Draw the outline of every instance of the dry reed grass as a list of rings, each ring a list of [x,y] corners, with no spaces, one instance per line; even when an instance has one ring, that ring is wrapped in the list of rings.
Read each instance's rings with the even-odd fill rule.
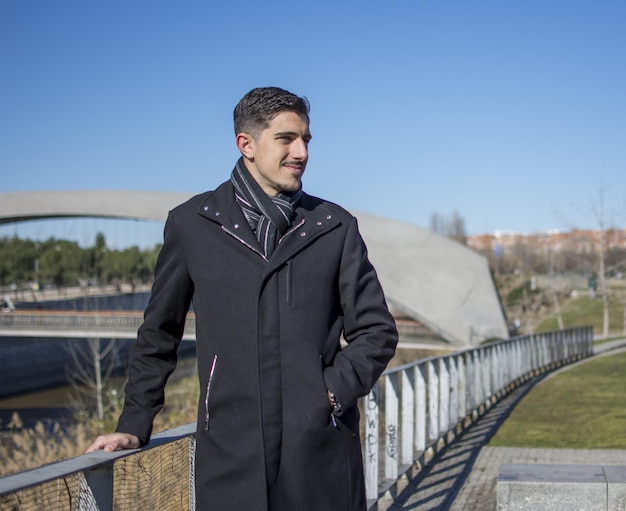
[[[37,423],[34,428],[24,428],[18,413],[14,413],[8,426],[9,432],[0,437],[0,477],[41,466],[46,464],[71,458],[82,454],[98,435],[113,431],[122,406],[123,399],[120,394],[102,421],[93,415],[77,414],[75,421],[63,425],[57,424],[47,427],[41,422]],[[182,379],[166,387],[166,405],[154,421],[154,432],[164,431],[196,420],[197,406],[199,395],[197,377],[192,376]]]

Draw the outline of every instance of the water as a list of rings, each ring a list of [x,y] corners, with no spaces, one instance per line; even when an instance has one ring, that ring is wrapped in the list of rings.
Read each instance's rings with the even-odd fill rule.
[[[11,396],[0,399],[0,430],[5,430],[14,412],[18,413],[26,428],[39,422],[50,423],[64,420],[74,415],[71,405],[75,400],[78,393],[90,411],[95,409],[95,395],[91,400],[87,399],[85,393],[77,391],[73,386],[64,384],[67,379],[65,375],[68,364],[72,364],[69,347],[74,343],[84,342],[82,340],[57,338],[45,339],[19,338],[3,337],[0,346],[2,374],[0,374],[0,396]],[[63,293],[67,298],[38,296],[37,300],[29,302],[15,300],[17,309],[22,310],[36,309],[41,310],[93,311],[104,310],[142,310],[146,307],[150,293],[146,291],[131,293],[106,293],[99,295],[82,295],[82,291],[70,288]],[[118,361],[115,366],[125,367],[131,341],[121,340],[119,344]],[[122,388],[125,379],[119,376],[111,380],[115,388]],[[177,378],[182,374],[186,365],[181,363],[181,368],[175,372]],[[107,340],[102,340],[105,346]]]
[[[33,427],[38,421],[48,425],[57,422],[62,422],[72,417],[75,412],[72,408],[72,404],[76,399],[77,390],[72,385],[63,385],[1,399],[0,400],[0,431],[6,431],[14,411],[18,413],[25,427]],[[446,352],[439,353],[429,350],[398,349],[396,355],[388,367],[394,367],[405,364],[417,359],[439,355]],[[180,359],[176,369],[168,381],[173,382],[196,373],[196,356],[190,356]],[[90,400],[80,393],[82,400],[86,402],[89,411],[95,411],[96,407],[95,396]],[[121,388],[125,382],[123,377],[111,378],[110,383],[112,388]]]
[[[14,412],[18,413],[25,427],[32,427],[38,422],[50,424],[71,418],[75,412],[72,408],[72,403],[76,401],[77,392],[74,386],[61,384],[0,399],[0,431],[5,430]],[[62,300],[41,301],[31,304],[20,303],[19,308],[37,308],[75,310],[139,310],[144,309],[150,294],[146,292],[113,295],[69,298]],[[34,371],[33,377],[42,375],[45,370],[53,371],[59,378],[48,381],[63,382],[62,371],[65,361],[60,361],[54,366],[54,357],[59,355],[64,340],[58,339],[52,340],[52,353],[44,352],[45,343],[43,339],[26,350],[32,355],[43,359],[43,367],[36,366],[33,360],[25,360],[25,355],[21,356],[5,368],[5,379],[9,378],[7,384],[21,380],[23,388],[26,383],[35,383],[33,379],[29,380],[27,376],[28,370]],[[396,355],[388,367],[396,367],[418,359],[448,353],[447,347],[439,345],[427,350],[419,349],[398,349]],[[195,369],[195,354],[189,355],[196,350],[187,350],[187,355],[180,353],[181,359],[170,381],[192,374]],[[112,388],[122,388],[124,380],[121,376],[112,381]],[[96,410],[95,395],[91,400],[87,400],[86,406],[89,411]],[[13,375],[9,374],[11,369],[17,374]],[[5,363],[9,363],[9,359],[5,357]],[[86,397],[81,393],[82,401]]]
[[[4,399],[0,399],[0,431],[7,431],[12,415],[17,412],[25,427],[29,428],[40,422],[49,425],[72,418],[75,412],[71,404],[76,401],[78,391],[71,385],[63,385],[38,391],[30,392]],[[185,377],[194,374],[196,370],[196,360],[195,356],[180,359],[176,369],[169,379],[170,383]],[[87,409],[92,412],[96,410],[95,394],[90,400],[81,392],[80,397],[86,403]],[[125,380],[123,377],[110,378],[110,388],[122,388]]]

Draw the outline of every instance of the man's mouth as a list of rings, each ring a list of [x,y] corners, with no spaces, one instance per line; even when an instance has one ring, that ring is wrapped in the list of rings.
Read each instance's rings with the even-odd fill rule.
[[[287,167],[293,170],[302,171],[304,167],[304,163],[302,162],[285,162],[284,161],[283,166]]]

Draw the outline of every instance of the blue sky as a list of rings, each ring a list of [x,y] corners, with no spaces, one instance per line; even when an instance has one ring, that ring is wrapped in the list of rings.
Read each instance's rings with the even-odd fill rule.
[[[339,203],[348,208],[408,221],[427,228],[433,211],[448,217],[456,210],[465,220],[468,233],[598,227],[589,209],[602,189],[614,224],[626,227],[626,2],[622,0],[461,0],[269,2],[150,1],[2,0],[0,10],[0,191],[107,189],[168,190],[194,193],[210,189],[227,179],[238,156],[232,129],[232,108],[254,86],[276,85],[307,97],[312,105],[310,159],[304,178],[304,191]],[[160,238],[161,227],[135,223],[130,235],[127,227],[114,229],[106,237]],[[93,236],[93,229],[109,229],[109,223],[89,219],[78,227],[55,228],[58,236]],[[53,223],[2,227],[0,235],[37,233],[43,237]]]

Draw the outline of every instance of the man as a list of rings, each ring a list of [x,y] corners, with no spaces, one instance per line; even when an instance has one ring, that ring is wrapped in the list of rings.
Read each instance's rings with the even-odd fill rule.
[[[196,498],[198,511],[362,511],[366,509],[360,442],[357,398],[367,394],[393,355],[397,341],[397,332],[353,216],[335,204],[305,194],[301,188],[310,142],[308,101],[282,89],[271,87],[251,90],[236,106],[234,116],[237,147],[241,154],[230,179],[214,191],[198,195],[170,212],[156,269],[152,294],[131,355],[124,407],[115,433],[99,437],[87,451],[132,448],[148,443],[154,417],[164,403],[164,384],[176,365],[176,353],[190,303],[196,314],[198,371],[201,391],[198,413],[196,455]]]

